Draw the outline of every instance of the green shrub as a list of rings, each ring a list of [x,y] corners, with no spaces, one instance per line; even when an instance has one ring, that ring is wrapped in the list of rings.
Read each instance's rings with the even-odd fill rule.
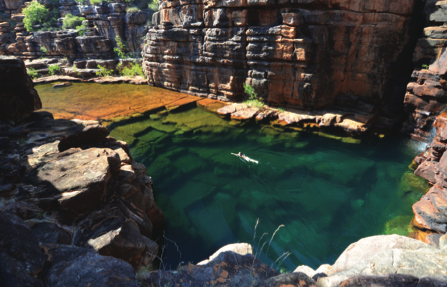
[[[256,92],[255,92],[253,87],[244,83],[243,85],[245,93],[246,93],[249,95],[249,99],[246,101],[244,103],[250,106],[258,107],[259,108],[264,106],[264,102],[259,98],[258,97]]]
[[[55,21],[56,22],[58,18],[62,17],[61,16],[61,15],[58,9],[53,9],[51,12],[52,15]]]
[[[127,7],[126,10],[127,13],[135,13],[140,11],[140,9],[134,6],[132,7]]]
[[[38,70],[36,70],[33,68],[27,68],[27,72],[29,76],[33,79],[35,79],[39,77],[39,75],[37,71]]]
[[[63,25],[64,29],[73,29],[77,27],[78,26],[82,25],[82,21],[86,20],[85,19],[84,17],[76,16],[75,16],[71,14],[67,14],[63,20]]]
[[[27,31],[33,31],[33,25],[41,24],[49,21],[50,19],[50,13],[48,9],[40,3],[32,1],[31,4],[22,11],[25,16],[23,22],[25,27]]]
[[[142,66],[139,63],[135,62],[132,64],[130,64],[130,67],[125,67],[121,70],[120,74],[123,76],[128,77],[138,76],[137,75],[144,77],[144,74]],[[122,67],[121,62],[118,66],[119,70]]]
[[[41,49],[42,52],[44,53],[48,53],[48,49],[47,51],[46,47],[42,46]]]
[[[126,54],[125,53],[125,44],[118,35],[115,38],[116,44],[117,42],[117,47],[114,48],[114,52],[116,53],[119,58],[127,58]]]
[[[78,71],[77,70],[76,66],[74,64],[72,68],[72,69],[74,73],[78,75],[79,76],[82,74]]]
[[[61,69],[61,67],[57,64],[53,64],[55,65],[50,65],[49,68],[49,72],[51,76],[52,74],[52,76],[56,74],[56,72],[60,73]]]
[[[429,69],[429,65],[423,64],[425,65],[422,65],[423,70],[424,69],[428,69],[427,70]]]
[[[100,77],[110,77],[112,75],[113,71],[114,70],[108,69],[104,66],[99,65],[97,66],[99,70],[99,71],[96,72],[96,75]]]
[[[90,0],[90,4],[93,5],[100,5],[102,2],[102,0]]]
[[[76,29],[79,35],[82,36],[84,35],[87,29],[87,28],[88,27],[83,24],[79,26],[76,26]]]
[[[159,0],[153,0],[148,4],[148,8],[152,9],[154,11],[158,11],[159,9]]]

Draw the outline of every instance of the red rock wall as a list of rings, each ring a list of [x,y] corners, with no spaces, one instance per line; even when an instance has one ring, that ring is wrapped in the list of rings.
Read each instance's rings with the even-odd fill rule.
[[[160,1],[161,10],[153,16],[153,22],[156,26],[149,30],[143,53],[145,70],[150,84],[202,96],[227,100],[243,96],[243,82],[252,85],[258,94],[274,104],[311,108],[318,108],[335,104],[336,96],[351,95],[360,96],[361,100],[380,106],[392,105],[400,107],[411,70],[411,48],[412,18],[419,0],[259,0],[244,0],[224,1],[220,0],[174,1]],[[409,57],[405,55],[406,49],[410,51]]]
[[[418,40],[414,53],[413,60],[416,66],[412,76],[413,80],[408,86],[404,101],[406,110],[409,114],[408,120],[404,126],[403,132],[410,134],[412,138],[421,141],[429,141],[432,124],[437,116],[446,108],[447,96],[447,53],[445,45],[447,40],[447,1],[438,1],[428,0],[424,11],[426,16],[425,23],[425,27],[421,36]]]

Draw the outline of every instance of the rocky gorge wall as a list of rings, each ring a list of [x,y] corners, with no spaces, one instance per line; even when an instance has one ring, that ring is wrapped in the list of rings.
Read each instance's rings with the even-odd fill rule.
[[[243,83],[253,86],[256,92],[271,104],[310,109],[331,106],[338,104],[363,109],[371,109],[375,106],[396,111],[400,109],[411,69],[412,38],[417,30],[416,19],[423,1],[412,0],[368,1],[308,0],[304,1],[209,1],[200,1],[161,1],[160,11],[154,14],[152,22],[155,26],[149,30],[143,52],[145,70],[150,84],[192,94],[225,100],[236,100],[244,95]]]
[[[413,239],[395,235],[365,238],[347,248],[332,266],[325,264],[314,270],[306,266],[300,266],[293,273],[282,274],[257,260],[250,245],[224,247],[202,263],[179,266],[177,270],[167,271],[161,270],[148,272],[136,282],[133,268],[151,263],[158,246],[150,239],[152,231],[160,227],[164,218],[153,199],[151,183],[144,166],[133,161],[126,143],[107,137],[109,131],[94,121],[77,121],[53,120],[50,113],[34,111],[42,107],[22,61],[11,57],[0,57],[0,77],[6,81],[0,81],[0,98],[3,110],[10,111],[7,120],[0,121],[0,285],[13,286],[52,286],[76,284],[90,286],[212,286],[357,286],[444,286],[447,267],[446,255],[447,237],[436,234],[437,243],[432,246]],[[442,147],[433,145],[432,159],[425,157],[426,164],[438,167],[439,184],[443,185],[444,164]],[[446,226],[438,221],[439,215],[432,212],[438,217],[427,221],[428,227],[437,230]],[[445,143],[445,127],[438,120],[438,141]],[[435,190],[426,196],[429,200],[442,203],[439,191]]]
[[[118,36],[127,43],[127,50],[137,56],[141,53],[141,45],[148,28],[147,26],[153,11],[147,8],[134,13],[127,13],[126,8],[131,4],[125,1],[113,3],[104,2],[99,5],[90,5],[88,0],[84,6],[74,0],[46,1],[39,1],[52,11],[58,11],[61,17],[70,14],[86,18],[87,29],[82,37],[76,30],[47,31],[37,32],[27,32],[23,23],[24,16],[21,12],[30,2],[6,0],[0,7],[0,55],[15,55],[25,59],[33,59],[41,57],[66,57],[71,60],[80,59],[107,59],[115,57],[113,50],[116,45],[115,37]],[[62,18],[59,18],[57,25],[60,29],[62,25]],[[49,51],[44,54],[42,47]]]
[[[447,53],[445,45],[447,40],[447,1],[427,1],[424,9],[425,21],[425,26],[423,32],[416,45],[413,58],[416,68],[413,72],[411,81],[408,85],[404,101],[405,109],[408,113],[408,119],[401,131],[410,135],[414,139],[421,141],[432,141],[430,132],[433,123],[438,115],[445,109],[447,100],[447,72],[446,68],[447,62]]]

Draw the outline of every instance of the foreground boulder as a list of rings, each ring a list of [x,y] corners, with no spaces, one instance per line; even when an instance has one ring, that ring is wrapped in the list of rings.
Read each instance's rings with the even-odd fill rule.
[[[323,265],[315,271],[309,268],[300,267],[297,271],[304,271],[316,281],[318,286],[330,287],[341,286],[444,286],[441,284],[447,284],[447,252],[434,247],[420,241],[414,239],[396,235],[382,235],[362,239],[357,242],[350,245],[340,256],[332,266],[327,265]]]
[[[0,121],[0,209],[7,212],[0,219],[0,225],[8,230],[0,234],[0,249],[6,251],[1,254],[7,263],[5,274],[12,270],[25,269],[24,277],[16,279],[32,285],[43,268],[44,256],[38,248],[38,243],[73,245],[89,249],[102,255],[111,256],[127,261],[135,268],[149,265],[158,253],[158,245],[151,239],[154,229],[163,227],[164,215],[154,202],[151,179],[146,174],[145,166],[137,163],[132,159],[127,144],[109,137],[109,131],[97,121],[57,120],[48,112],[31,112],[41,106],[39,98],[21,60],[11,57],[0,57],[0,73],[5,89],[0,89],[0,100],[3,108],[12,114],[5,113],[7,121]],[[27,232],[35,235],[19,237]],[[27,273],[31,278],[25,278]],[[19,221],[20,217],[25,223]]]
[[[316,282],[304,273],[294,273],[281,275],[278,271],[264,264],[252,254],[252,245],[243,243],[232,244],[222,247],[207,260],[202,261],[196,265],[190,264],[183,266],[179,266],[177,270],[167,271],[155,271],[143,276],[143,286],[155,286],[159,287],[166,286],[180,286],[184,287],[195,286],[246,286],[269,287],[292,286],[309,287],[316,286]]]
[[[10,141],[4,149],[0,150],[4,167],[0,172],[8,192],[0,193],[6,205],[5,209],[25,219],[32,228],[41,243],[73,244],[77,246],[94,249],[100,254],[119,258],[131,263],[134,268],[149,265],[158,253],[158,245],[150,239],[154,230],[151,219],[159,229],[163,223],[163,215],[154,202],[151,179],[146,175],[146,168],[132,160],[127,144],[108,137],[108,130],[95,121],[80,121],[54,120],[46,113],[36,113],[27,122],[3,133]],[[17,176],[11,177],[11,172]]]
[[[0,280],[1,286],[43,286],[43,282],[38,277],[43,271],[47,256],[40,250],[38,241],[27,224],[16,215],[0,211]]]
[[[33,87],[33,83],[31,79],[27,74],[24,64],[22,60],[14,57],[0,56],[0,119],[3,120],[18,121],[27,117],[32,112],[43,107],[36,91]]]
[[[133,269],[130,264],[121,260],[110,257],[106,257],[102,256],[90,249],[71,246],[59,245],[53,245],[42,245],[42,248],[48,256],[50,266],[46,276],[47,280],[49,286],[72,286],[75,281],[77,286],[102,287],[137,287],[138,285],[134,278],[135,274]]]
[[[108,286],[137,287],[138,285],[134,278],[135,274],[131,265],[124,261],[111,257],[105,257],[98,254],[95,250],[73,246],[54,244],[39,244],[38,240],[34,235],[32,229],[19,217],[10,213],[0,212],[0,286],[16,287],[73,286],[80,286],[99,287]]]

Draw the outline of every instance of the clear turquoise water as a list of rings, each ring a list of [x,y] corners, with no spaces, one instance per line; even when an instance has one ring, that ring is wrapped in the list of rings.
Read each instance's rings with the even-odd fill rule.
[[[427,187],[425,182],[413,176],[408,166],[421,147],[409,140],[398,136],[365,136],[360,141],[334,134],[330,137],[317,135],[319,129],[308,132],[286,131],[279,128],[257,124],[237,125],[201,108],[192,108],[181,112],[147,116],[113,123],[110,127],[112,136],[128,142],[134,159],[148,166],[148,174],[153,177],[155,198],[166,217],[165,237],[177,244],[167,240],[163,256],[165,268],[175,268],[181,262],[198,262],[207,258],[218,249],[227,244],[238,242],[248,242],[256,247],[262,260],[270,264],[287,251],[291,253],[280,267],[290,270],[303,263],[314,268],[324,263],[332,264],[347,246],[363,237],[381,234],[397,233],[407,235],[409,231],[408,225],[412,217],[411,205],[418,200]],[[240,151],[257,160],[259,164],[248,163],[230,154]],[[281,225],[285,225],[278,230],[268,247],[272,234]],[[254,229],[259,218],[254,240]]]

